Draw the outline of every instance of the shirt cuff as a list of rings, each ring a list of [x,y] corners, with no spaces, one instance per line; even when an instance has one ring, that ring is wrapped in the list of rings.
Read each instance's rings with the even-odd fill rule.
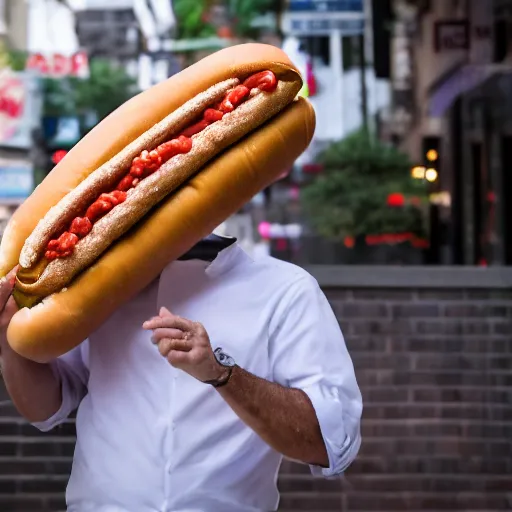
[[[316,476],[322,476],[327,478],[341,475],[349,466],[357,456],[361,445],[360,424],[360,414],[346,414],[349,404],[353,410],[361,411],[361,403],[348,404],[345,408],[340,398],[338,388],[332,386],[316,385],[303,389],[310,399],[315,410],[328,456],[329,464],[328,468],[310,465],[311,473]]]
[[[58,359],[51,362],[50,366],[55,376],[58,380],[60,384],[62,397],[62,402],[58,411],[52,416],[46,420],[41,422],[35,422],[30,424],[42,432],[48,432],[64,422],[75,408],[75,399],[73,391],[73,384],[67,374],[61,366],[61,363]]]

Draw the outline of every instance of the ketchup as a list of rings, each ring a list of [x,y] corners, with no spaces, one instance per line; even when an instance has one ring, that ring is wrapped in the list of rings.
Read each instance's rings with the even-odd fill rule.
[[[128,191],[136,186],[144,179],[155,172],[165,163],[176,155],[190,152],[193,142],[191,137],[201,132],[209,125],[221,120],[225,114],[233,111],[245,100],[249,97],[251,90],[256,88],[266,92],[273,92],[277,86],[277,79],[273,71],[265,71],[250,76],[245,82],[228,92],[220,103],[204,111],[202,119],[184,130],[179,136],[160,145],[151,151],[145,150],[138,156],[133,159],[129,172],[123,177],[114,190],[109,193],[102,193],[87,209],[84,217],[77,217],[72,221],[68,230],[63,233],[56,239],[50,240],[45,253],[45,257],[50,260],[67,257],[71,255],[78,241],[88,235],[92,229],[95,222],[126,200]]]

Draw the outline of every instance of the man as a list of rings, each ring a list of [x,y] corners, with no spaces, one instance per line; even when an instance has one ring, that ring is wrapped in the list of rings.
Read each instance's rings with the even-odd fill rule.
[[[360,446],[361,396],[340,328],[326,299],[315,280],[301,268],[272,258],[252,259],[232,240],[211,236],[185,257],[167,266],[155,282],[111,316],[105,324],[77,348],[46,366],[16,356],[5,341],[5,327],[17,308],[11,297],[3,310],[1,343],[4,381],[16,407],[25,418],[41,431],[48,431],[66,419],[77,408],[77,441],[72,471],[66,495],[69,512],[228,512],[276,511],[279,499],[276,483],[277,473],[283,456],[310,465],[313,472],[327,477],[341,474],[354,459]],[[3,305],[11,289],[11,283],[0,290]]]

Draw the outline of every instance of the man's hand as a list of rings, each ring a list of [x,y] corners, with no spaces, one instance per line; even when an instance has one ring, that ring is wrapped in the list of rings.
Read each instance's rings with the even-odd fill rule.
[[[153,331],[152,340],[158,347],[162,356],[166,358],[173,367],[180,369],[202,382],[216,380],[225,376],[228,370],[218,363],[212,349],[209,337],[204,327],[200,324],[174,315],[165,308],[161,308],[159,316],[154,317],[143,324],[144,329]]]
[[[289,389],[255,376],[237,366],[233,370],[230,385],[217,389],[220,394],[237,415],[265,441],[277,451],[290,458],[327,467],[329,465],[327,453],[313,406],[305,393],[296,389]],[[144,329],[153,331],[152,340],[158,347],[161,354],[175,367],[184,371],[202,382],[221,379],[227,377],[229,371],[217,362],[207,333],[202,325],[174,315],[163,307],[158,317],[154,317],[143,324]]]
[[[22,416],[30,422],[44,421],[50,417],[60,408],[62,401],[60,384],[49,365],[36,363],[26,359],[19,355],[9,346],[6,335],[8,325],[18,308],[12,296],[12,292],[15,282],[17,266],[5,278],[0,280],[0,359],[3,380],[14,405]]]
[[[16,267],[4,278],[0,280],[0,355],[6,345],[6,330],[13,316],[19,310],[14,300],[11,295],[15,282],[17,267]]]

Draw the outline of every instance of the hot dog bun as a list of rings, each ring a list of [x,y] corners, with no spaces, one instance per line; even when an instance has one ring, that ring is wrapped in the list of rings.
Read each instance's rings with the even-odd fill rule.
[[[301,99],[294,102],[277,116],[209,163],[192,179],[143,219],[144,220],[108,250],[65,289],[46,298],[38,305],[20,310],[13,318],[8,329],[8,340],[13,349],[23,356],[38,362],[46,362],[65,353],[79,344],[104,322],[118,307],[135,295],[155,279],[166,265],[180,256],[242,206],[255,194],[275,180],[307,147],[314,133],[315,115],[308,102]],[[126,104],[104,121],[75,147],[16,213],[6,231],[0,250],[0,270],[4,276],[17,264],[22,246],[42,216],[90,173],[120,151],[129,143],[189,98],[216,83],[228,79],[243,68],[249,73],[266,69],[295,70],[284,54],[276,48],[263,45],[243,45],[220,52],[188,69],[160,86],[140,95]],[[176,94],[182,92],[181,99],[176,102]],[[166,102],[165,110],[161,108],[162,100]],[[202,77],[202,86],[196,83]]]
[[[119,153],[133,141],[187,101],[215,84],[230,79],[240,73],[248,74],[265,69],[273,70],[279,65],[297,71],[286,54],[276,47],[260,44],[247,44],[232,47],[219,51],[184,70],[178,74],[131,99],[111,114],[82,139],[51,172],[14,214],[5,230],[0,247],[0,277],[5,276],[18,262],[20,253],[26,240],[49,209],[57,203],[95,170]]]
[[[88,236],[79,241],[75,251],[71,256],[49,262],[41,273],[38,268],[35,272],[21,270],[15,291],[15,297],[19,305],[31,306],[41,298],[57,292],[70,283],[74,276],[89,266],[114,242],[146,215],[148,211],[164,199],[198,171],[221,151],[237,142],[244,136],[278,113],[292,101],[300,89],[301,83],[295,73],[290,74],[285,70],[290,75],[288,80],[281,80],[272,94],[258,94],[222,119],[195,136],[192,149],[186,154],[176,156],[163,165],[160,170],[142,181],[129,197],[97,222]],[[76,199],[68,199],[75,194],[71,193],[52,210],[68,215],[68,221],[76,214],[69,205],[81,203]],[[44,228],[48,214],[32,233],[31,237],[38,233],[40,226]],[[72,192],[79,190],[84,183],[98,174],[94,172]],[[24,266],[23,258],[20,257],[20,267]],[[71,209],[71,216],[66,211]],[[68,203],[64,208],[62,202]],[[24,248],[30,247],[26,242]]]

